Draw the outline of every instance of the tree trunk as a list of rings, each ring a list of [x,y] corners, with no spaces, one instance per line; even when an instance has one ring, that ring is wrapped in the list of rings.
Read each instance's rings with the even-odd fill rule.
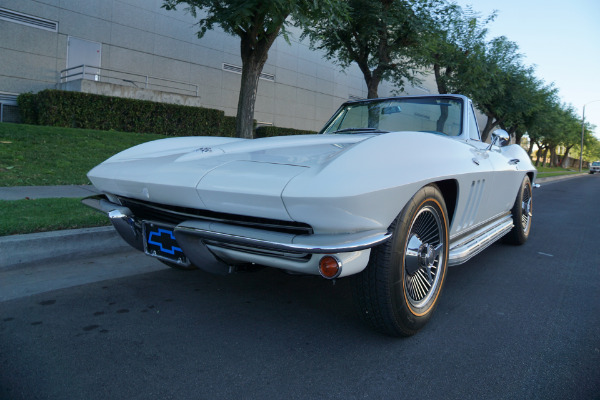
[[[562,162],[561,165],[562,168],[567,168],[569,167],[568,162],[570,149],[574,146],[572,145],[571,145],[567,147],[563,156]]]
[[[255,62],[249,60],[243,63],[242,70],[241,86],[238,103],[236,123],[236,133],[237,137],[249,139],[253,139],[254,111],[258,85],[258,81],[262,68]]]
[[[558,146],[553,146],[550,150],[550,166],[552,167],[556,167],[557,165],[557,158],[556,147]]]
[[[242,63],[242,70],[241,85],[238,103],[236,122],[236,136],[241,138],[252,139],[254,136],[254,112],[258,86],[259,78],[265,63],[268,57],[268,51],[279,33],[280,28],[259,39],[256,32],[245,32],[240,35],[241,39],[240,44]]]
[[[440,117],[438,118],[436,130],[439,132],[444,132],[444,126],[448,118],[449,110],[448,112],[448,107],[440,107],[441,110]]]
[[[545,147],[543,153],[543,158],[542,167],[546,167],[547,165],[547,159],[548,147]]]
[[[439,94],[447,94],[448,90],[443,80],[441,72],[441,68],[439,64],[435,63],[433,67],[434,67],[434,74],[438,91]]]
[[[380,83],[381,80],[382,79],[374,74],[369,74],[369,76],[368,77],[365,73],[365,81],[367,85],[368,93],[367,99],[368,98],[369,99],[378,98],[378,87]]]
[[[483,131],[482,132],[481,138],[483,142],[486,142],[492,130],[492,129],[498,124],[494,122],[494,118],[492,116],[485,114],[487,115],[487,119],[486,124]]]
[[[380,74],[373,73],[367,68],[368,73],[363,72],[367,86],[368,90],[368,99],[378,98],[378,87],[382,78],[378,75]],[[379,122],[379,107],[369,107],[368,127],[374,128],[378,128]]]
[[[530,138],[529,143],[529,147],[527,151],[528,156],[531,158],[531,156],[535,142]],[[538,147],[539,149],[539,144]]]
[[[520,132],[515,129],[514,131],[515,143],[519,145],[521,144],[521,141],[524,134]]]
[[[540,161],[540,157],[542,160],[542,166],[544,166],[546,156],[547,148],[545,145],[538,150],[536,163],[535,166],[538,167]]]

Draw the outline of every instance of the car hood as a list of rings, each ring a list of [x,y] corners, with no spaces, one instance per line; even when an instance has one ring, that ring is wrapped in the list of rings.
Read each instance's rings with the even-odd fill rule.
[[[366,140],[373,136],[365,135],[304,135],[250,140],[231,138],[203,137],[189,137],[165,139],[142,144],[115,155],[90,171],[87,176],[97,188],[104,192],[153,202],[225,212],[233,212],[279,219],[290,219],[281,200],[281,194],[289,181],[297,175],[310,169],[320,169],[359,142]]]

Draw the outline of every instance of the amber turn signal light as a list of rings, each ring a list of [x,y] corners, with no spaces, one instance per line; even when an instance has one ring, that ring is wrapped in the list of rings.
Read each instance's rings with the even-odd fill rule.
[[[342,270],[342,264],[340,260],[336,257],[331,255],[326,256],[322,257],[319,263],[319,271],[322,276],[327,279],[333,279],[337,278],[340,274]]]

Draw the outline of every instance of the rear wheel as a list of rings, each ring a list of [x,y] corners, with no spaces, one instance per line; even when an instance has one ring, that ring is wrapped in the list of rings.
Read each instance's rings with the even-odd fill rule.
[[[437,304],[446,275],[448,252],[448,224],[445,203],[438,186],[430,185],[419,190],[390,227],[393,234],[392,239],[371,250],[370,260],[366,269],[355,276],[355,298],[358,310],[362,319],[377,330],[392,336],[409,336],[414,334],[425,325],[430,318]]]
[[[523,244],[527,241],[531,228],[533,206],[532,199],[532,186],[529,176],[526,175],[523,180],[513,207],[511,211],[514,225],[512,229],[504,238],[504,242],[517,245]]]

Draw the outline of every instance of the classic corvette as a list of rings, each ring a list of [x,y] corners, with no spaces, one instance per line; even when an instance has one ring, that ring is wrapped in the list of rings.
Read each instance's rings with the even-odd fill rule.
[[[87,176],[103,194],[82,200],[85,204],[107,214],[117,231],[131,246],[178,269],[203,269],[222,274],[263,266],[335,279],[353,275],[357,307],[362,318],[378,331],[397,336],[413,335],[429,320],[439,300],[448,266],[462,264],[499,239],[522,245],[530,234],[532,215],[532,186],[537,173],[526,152],[518,145],[510,145],[507,132],[494,131],[492,144],[482,143],[471,100],[461,95],[428,95],[353,101],[343,104],[318,134],[248,140],[222,137],[178,137],[149,142],[121,152],[92,169]]]

